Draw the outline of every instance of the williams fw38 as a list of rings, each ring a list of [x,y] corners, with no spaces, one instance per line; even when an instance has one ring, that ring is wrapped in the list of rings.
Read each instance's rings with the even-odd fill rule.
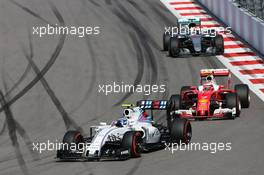
[[[166,144],[179,142],[184,143],[189,143],[192,135],[192,129],[189,121],[185,119],[180,119],[181,121],[176,123],[169,132],[168,127],[157,123],[153,119],[153,115],[147,115],[146,110],[167,110],[167,101],[162,100],[158,101],[143,100],[138,102],[136,106],[129,104],[123,105],[124,108],[122,116],[117,120],[112,122],[111,124],[101,123],[97,126],[91,126],[90,131],[90,135],[86,137],[82,135],[79,131],[67,131],[63,138],[63,147],[57,151],[57,158],[61,160],[73,160],[77,159],[90,160],[113,159],[116,160],[140,157],[142,152],[148,152],[164,148]]]

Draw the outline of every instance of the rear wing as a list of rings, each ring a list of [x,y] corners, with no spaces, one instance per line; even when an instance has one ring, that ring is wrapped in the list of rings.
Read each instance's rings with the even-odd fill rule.
[[[139,102],[138,100],[136,105],[142,109],[149,110],[166,110],[168,106],[168,101],[166,100],[140,100]]]
[[[181,25],[188,25],[192,23],[198,25],[198,27],[201,23],[201,21],[199,17],[194,17],[190,18],[182,18],[178,19],[178,24]]]
[[[207,77],[208,75],[212,75],[216,77],[217,76],[227,76],[229,77],[231,75],[229,70],[227,69],[203,69],[201,70],[200,71],[200,75],[201,79],[203,77]]]

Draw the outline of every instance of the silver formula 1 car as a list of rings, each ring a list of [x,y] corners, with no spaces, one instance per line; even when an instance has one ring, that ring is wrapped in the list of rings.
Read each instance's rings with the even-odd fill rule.
[[[163,35],[163,45],[164,51],[168,51],[170,57],[177,57],[181,54],[179,53],[183,53],[187,50],[188,52],[194,56],[199,56],[200,54],[211,53],[215,54],[216,55],[220,55],[224,54],[224,40],[222,35],[217,33],[215,29],[205,28],[201,28],[201,22],[200,18],[196,17],[192,18],[182,18],[178,20],[178,30],[177,34],[173,34],[172,32],[165,32]]]
[[[145,100],[137,102],[137,107],[130,104],[123,105],[124,109],[122,117],[108,125],[105,123],[101,123],[97,126],[92,126],[90,129],[90,136],[85,137],[78,131],[67,131],[64,136],[62,146],[57,152],[57,158],[61,160],[75,159],[96,160],[111,158],[112,159],[126,159],[132,157],[140,157],[142,152],[147,152],[163,148],[165,147],[165,143],[172,142],[183,142],[187,143],[190,141],[192,134],[191,126],[188,120],[182,119],[182,122],[175,123],[174,128],[169,132],[166,126],[153,122],[153,115],[148,115],[145,110],[167,110],[167,101],[160,100],[158,101],[143,101]]]

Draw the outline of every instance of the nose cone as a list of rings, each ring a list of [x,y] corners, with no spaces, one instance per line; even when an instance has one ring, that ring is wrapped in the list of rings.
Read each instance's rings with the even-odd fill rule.
[[[192,39],[193,46],[195,51],[197,52],[201,52],[202,48],[201,41],[201,36],[197,35],[193,36],[192,36],[191,40]]]
[[[204,116],[205,115],[205,111],[203,110],[202,110],[198,112],[201,114],[199,115]]]

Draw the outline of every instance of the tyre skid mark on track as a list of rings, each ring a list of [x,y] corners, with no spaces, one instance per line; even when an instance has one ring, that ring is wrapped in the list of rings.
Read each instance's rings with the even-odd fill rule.
[[[139,85],[142,80],[143,75],[144,71],[144,66],[143,53],[138,40],[136,36],[135,37],[135,33],[131,32],[129,32],[129,35],[131,39],[135,49],[137,52],[137,57],[136,55],[137,61],[137,68],[138,68],[136,77],[133,84],[135,85],[133,86]],[[121,104],[134,93],[132,92],[127,93],[125,96],[123,96],[116,104],[115,102],[114,106],[119,106]]]
[[[157,63],[155,58],[156,58],[154,53],[153,52],[151,45],[156,49],[161,50],[161,49],[159,46],[152,38],[149,34],[139,22],[129,13],[119,1],[117,1],[117,6],[118,6],[120,10],[118,11],[114,11],[114,15],[115,13],[123,22],[124,23],[131,27],[132,30],[136,32],[137,35],[140,40],[140,43],[143,49],[144,57],[147,62],[147,65],[150,65],[151,70],[150,71],[151,76],[149,82],[146,83],[152,85],[156,83],[157,83],[158,69]]]
[[[134,166],[132,166],[134,167],[130,169],[126,174],[127,175],[131,175],[135,174],[138,169],[139,168],[141,163],[142,163],[143,159],[142,158],[137,161],[136,162]]]
[[[89,51],[92,63],[92,67],[91,65],[92,71],[91,69],[92,74],[91,77],[92,77],[87,91],[85,93],[83,97],[79,103],[80,104],[74,107],[74,108],[70,110],[69,114],[73,114],[76,111],[81,108],[90,97],[92,94],[93,88],[94,90],[94,85],[96,81],[96,75],[97,63],[95,57],[94,59],[95,55],[95,54],[93,50],[89,40],[86,37],[86,42],[85,42]]]
[[[5,97],[9,96],[12,92],[12,91],[18,87],[21,82],[25,79],[27,75],[30,72],[31,68],[31,67],[28,63],[27,66],[21,76],[13,86],[6,92]],[[20,4],[13,0],[9,1],[22,9],[28,13],[46,23],[52,24],[49,22],[38,14],[34,12],[28,8]],[[53,26],[55,26],[54,24]]]
[[[101,5],[94,0],[89,0],[87,1],[94,5],[98,7],[101,7]]]
[[[54,92],[49,85],[43,75],[40,80],[41,83],[54,104],[61,115],[65,125],[66,129],[66,130],[75,129],[82,131],[82,128],[75,123],[70,117],[59,100],[56,96]],[[29,56],[26,52],[25,48],[22,45],[22,48],[23,52],[31,67],[37,75],[41,74],[41,72],[35,63],[30,55],[34,56],[33,51],[33,44],[31,36],[29,32],[29,42],[30,52]]]
[[[27,66],[24,72],[23,72],[21,76],[17,81],[18,82],[15,82],[13,86],[5,93],[5,97],[9,96],[23,81],[27,76],[31,69],[31,67],[28,63]]]
[[[112,1],[110,0],[105,0],[105,3],[108,5],[112,5]]]
[[[5,132],[6,128],[6,121],[5,119],[2,129],[0,131],[0,136]]]
[[[168,26],[174,26],[172,25],[176,24],[176,20],[174,21],[170,20],[170,18],[169,18],[165,15],[167,12],[167,8],[166,10],[164,6],[164,8],[159,8],[151,2],[150,4],[148,1],[144,1],[158,16],[158,18],[159,16],[164,23],[165,21],[165,25]],[[162,5],[161,7],[163,7]]]
[[[21,136],[25,143],[27,148],[29,151],[34,160],[39,160],[39,155],[37,153],[32,150],[32,143],[33,143],[30,138],[26,131],[23,127],[18,121],[14,119],[16,132]],[[3,70],[2,74],[2,78],[5,90],[6,91],[10,91],[7,84],[6,79],[7,72],[5,72],[5,67],[3,66],[2,70]],[[5,97],[4,95],[5,101],[5,102],[10,100],[10,94],[6,93]],[[3,132],[0,132],[0,135],[4,133],[4,130],[5,126],[6,128],[7,120],[5,120],[4,126],[3,130],[2,130]]]
[[[143,56],[139,61],[139,57],[137,57],[138,61],[138,65],[140,61],[144,62],[144,57],[147,62],[151,62],[150,63],[152,69],[151,80],[151,84],[156,83],[157,81],[157,67],[155,59],[155,56],[150,46],[149,47],[149,42],[157,48],[159,48],[159,47],[152,39],[151,41],[151,37],[146,37],[147,34],[144,29],[131,14],[127,12],[123,6],[117,1],[117,4],[120,10],[120,11],[115,10],[113,12],[121,21],[129,26],[136,33],[130,33],[130,36],[133,42],[136,47],[139,47],[139,50],[141,50],[140,55],[142,55],[142,49],[143,51]],[[132,175],[136,173],[136,171],[139,167],[143,158],[142,158],[126,173],[128,175]],[[139,71],[143,71],[144,73],[144,65],[142,65],[141,64],[142,68],[138,68]],[[143,72],[140,76],[140,72],[138,72],[136,79],[140,77],[142,78]],[[119,102],[119,104],[126,99],[122,98]],[[140,41],[140,42],[135,40],[137,37]],[[127,18],[128,16],[130,20],[128,22]],[[137,45],[136,42],[137,42],[141,43]],[[133,35],[137,35],[134,38]],[[118,103],[114,105],[118,105]],[[142,45],[141,46],[141,47],[138,46]],[[143,49],[140,48],[145,48]]]
[[[127,20],[126,16],[128,15],[124,14],[124,9],[122,5],[119,3],[117,4],[120,9],[121,7],[121,10],[113,10],[113,14],[114,14],[125,24],[127,24],[127,27],[129,30],[132,29],[132,32],[129,33],[130,36],[133,44],[135,47],[135,48],[139,50],[137,57],[138,70],[137,75],[134,81],[134,85],[138,85],[141,81],[143,76],[144,70],[144,58],[147,56],[142,48],[145,48],[146,41],[143,40],[145,39],[141,39],[142,33],[138,26],[135,23],[136,22],[135,18],[132,23],[130,23],[129,20]],[[133,94],[132,92],[129,92],[116,103],[112,106],[117,106],[119,105]],[[149,77],[148,74],[145,76]],[[131,16],[130,13],[129,15]],[[141,43],[144,42],[143,44]],[[134,22],[134,24],[132,24],[133,23]]]
[[[9,108],[9,107],[24,95],[39,81],[43,78],[43,77],[48,71],[54,63],[56,60],[60,52],[63,47],[66,36],[65,34],[59,36],[59,41],[56,47],[54,52],[53,52],[51,57],[44,67],[30,83],[18,93],[11,99],[7,102],[3,103],[1,109],[0,107],[0,112],[5,111],[7,111],[5,109]],[[54,14],[60,23],[60,25],[65,26],[64,20],[56,8],[53,4],[49,4],[51,5],[51,8]],[[26,174],[27,174],[27,170],[24,165],[25,163],[24,159],[20,158],[23,157],[20,151],[16,151],[17,158],[19,159],[19,163],[22,167],[23,172]],[[15,125],[14,121],[12,124],[18,127],[18,131],[21,135],[25,134],[24,132],[23,128],[20,127],[20,125]],[[16,135],[11,135],[10,137],[13,142],[17,140],[17,139]],[[27,137],[28,136],[24,135],[25,140]],[[15,142],[15,145],[16,147],[18,143]],[[10,113],[11,112],[7,113],[10,117]],[[8,120],[7,123],[8,125]]]
[[[11,99],[6,103],[7,106],[11,106],[14,103],[19,99],[25,95],[31,88],[35,86],[35,84],[39,82],[42,77],[43,76],[48,72],[51,67],[55,62],[61,51],[63,47],[66,36],[65,34],[59,36],[59,41],[50,59],[46,64],[39,74],[25,87]],[[55,15],[59,21],[62,26],[66,26],[62,17],[55,7],[51,5],[52,10]],[[0,112],[2,112],[4,107],[0,108]]]
[[[132,0],[128,0],[127,2],[133,6],[137,11],[146,17],[147,17],[146,13],[145,12],[137,3]]]
[[[169,25],[170,26],[176,23],[176,21],[170,20],[164,13],[168,11],[165,8],[165,7],[161,6],[161,8],[156,8],[161,5],[159,4],[155,4],[151,1],[152,2],[146,1],[144,1],[147,5],[149,7],[161,18],[162,22],[165,22],[165,25]],[[169,96],[169,92],[170,90],[167,85],[168,79],[168,72],[166,66],[165,67],[164,62],[159,59],[158,59],[161,71],[160,69],[160,71],[159,75],[162,75],[165,81],[164,82],[167,88],[165,94],[164,92],[161,98],[162,99],[167,99]],[[159,115],[160,110],[155,113],[155,115]],[[160,119],[159,117],[158,120],[159,120],[164,117],[162,115]],[[158,52],[161,56],[160,50],[157,50],[160,52]],[[161,57],[160,55],[159,57]]]
[[[130,23],[129,21],[128,23],[134,30],[137,34],[138,38],[140,41],[143,51],[144,57],[147,63],[146,65],[150,65],[150,69],[148,69],[149,72],[151,76],[149,80],[147,78],[147,82],[145,83],[152,85],[157,83],[158,77],[158,67],[155,54],[154,55],[153,48],[160,50],[160,48],[151,37],[145,30],[141,25],[132,15],[127,12],[124,12],[125,16],[129,16],[130,21],[133,21]],[[146,98],[150,95],[146,95],[144,97]],[[121,9],[121,10],[125,10],[122,6]]]
[[[92,65],[90,66],[92,70],[91,71],[91,78],[88,89],[87,90],[80,101],[79,104],[69,111],[69,114],[73,114],[76,111],[81,108],[90,97],[92,95],[92,91],[93,91],[96,80],[97,64],[96,58],[96,53],[95,53],[91,43],[89,39],[86,36],[85,39],[85,43],[88,49],[88,51],[90,54],[90,58],[92,62]],[[75,22],[79,25],[80,22],[76,19],[75,18]]]
[[[143,51],[148,50],[147,52],[142,53],[146,56],[141,58],[144,58],[145,58],[148,64],[149,65],[154,58],[155,66],[151,66],[155,68],[154,69],[154,70],[158,70],[157,64],[155,60],[156,56],[152,50],[152,47],[159,51],[158,53],[160,54],[160,50],[161,50],[159,46],[148,34],[140,24],[138,28],[134,26],[133,25],[133,24],[137,24],[136,19],[133,18],[133,22],[127,21],[119,14],[116,15],[125,23],[130,25],[134,32],[135,30],[137,35],[133,36],[133,32],[130,32],[131,37],[134,41],[137,38],[141,38],[140,42],[134,44],[137,49],[137,50],[141,50],[141,55],[143,50],[139,48],[140,44],[142,44],[144,49]],[[144,1],[147,5],[147,6],[151,7],[154,12],[163,19],[167,20],[163,20],[168,24],[173,24],[173,21],[168,20],[162,12],[161,13],[159,8],[158,10],[153,3],[151,3]],[[160,62],[160,67],[161,71],[159,71],[159,76],[163,75],[167,79],[168,74],[163,62],[161,60]],[[161,98],[167,98],[169,94],[169,90],[167,89],[166,93],[163,93]],[[155,111],[155,115],[159,115],[157,114],[161,112],[159,111]],[[156,78],[155,82],[157,83],[158,81],[157,76],[156,74]],[[119,8],[123,11],[125,11],[125,9],[121,7]],[[131,17],[130,18],[131,20],[132,16],[129,14],[125,14]],[[142,97],[147,99],[147,96]],[[120,2],[118,5],[121,6]],[[152,68],[152,73],[153,73],[153,69]],[[124,98],[120,101],[124,100]],[[160,96],[160,94],[157,95]],[[145,42],[148,41],[150,42]],[[143,65],[142,66],[144,69]],[[143,59],[142,60],[143,63]]]
[[[53,24],[48,21],[42,17],[38,14],[26,7],[19,3],[14,0],[10,0],[10,2],[19,7],[26,12],[30,14],[40,20],[44,22],[53,26],[57,26]]]
[[[4,107],[4,110],[6,117],[7,126],[10,140],[11,140],[12,146],[13,146],[15,150],[15,154],[20,168],[23,174],[28,174],[28,169],[26,165],[26,163],[21,152],[19,143],[17,138],[16,131],[16,123],[14,119],[13,115],[10,109],[10,106],[6,105],[7,103],[5,99],[4,95],[2,91],[0,91],[0,102],[2,107]],[[5,89],[7,88],[6,85],[5,80],[3,80],[4,87]]]

